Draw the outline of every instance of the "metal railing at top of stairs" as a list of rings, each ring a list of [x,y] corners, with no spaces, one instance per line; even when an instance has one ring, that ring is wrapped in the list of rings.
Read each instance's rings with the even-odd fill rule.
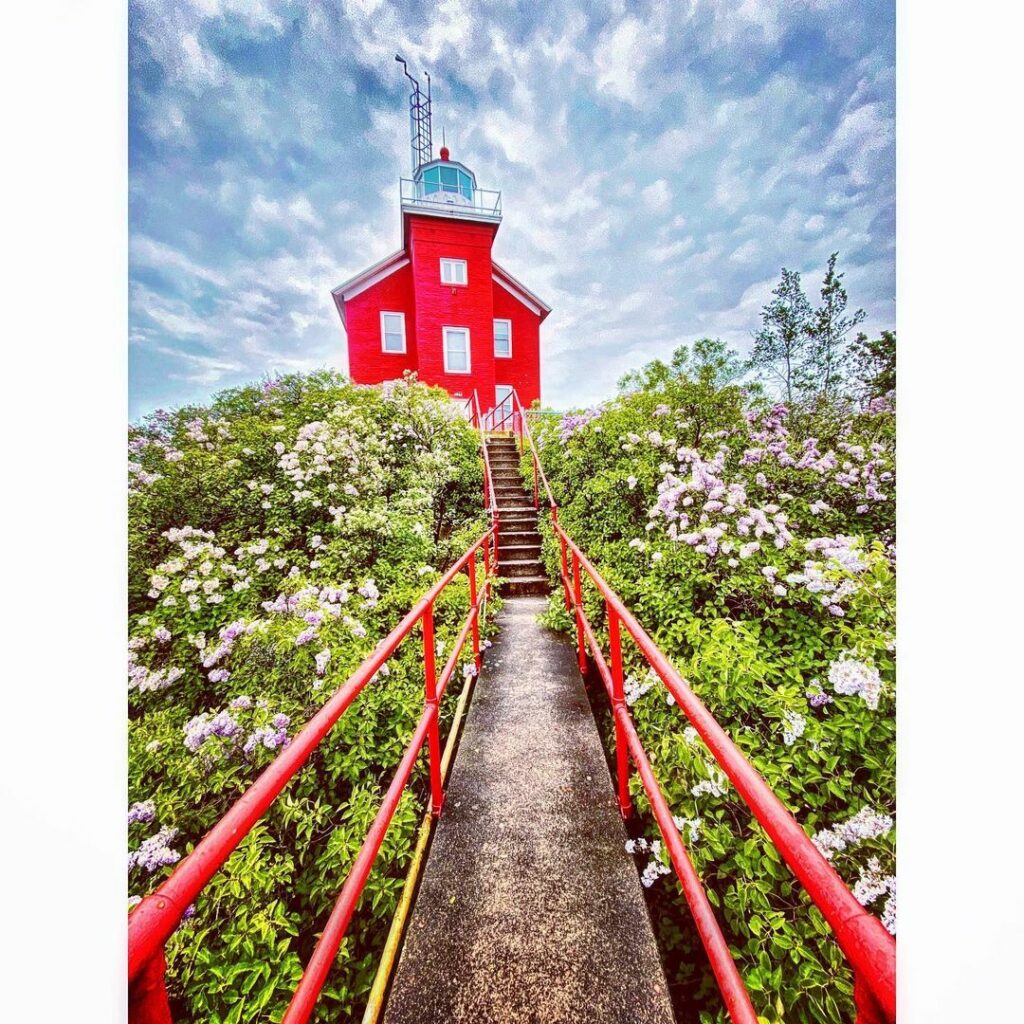
[[[356,698],[418,624],[422,631],[425,707],[376,816],[352,866],[281,1024],[301,1024],[308,1021],[342,942],[388,828],[424,743],[428,749],[432,812],[439,814],[444,798],[441,770],[439,704],[470,636],[476,671],[481,665],[480,612],[490,594],[497,564],[494,526],[481,535],[374,650],[161,885],[134,908],[128,919],[129,1024],[171,1024],[172,1018],[164,980],[165,966],[164,947],[188,908]],[[451,654],[438,677],[435,662],[434,605],[441,592],[465,569],[469,582],[469,609]],[[478,586],[477,553],[482,553],[484,574]]]
[[[485,416],[481,414],[478,394],[475,389],[469,402],[471,425],[478,426],[484,470],[483,490],[484,494],[484,507],[490,517],[494,543],[493,561],[496,567],[498,562],[498,553],[500,541],[500,519],[485,431]]]
[[[631,759],[636,768],[703,943],[731,1019],[737,1024],[757,1024],[757,1017],[731,952],[634,726],[624,695],[622,635],[623,627],[652,670],[659,677],[830,926],[853,971],[857,1024],[892,1024],[896,1017],[896,944],[881,922],[864,908],[786,808],[559,523],[558,508],[518,395],[513,391],[516,433],[533,458],[534,507],[539,507],[538,482],[542,483],[549,503],[553,535],[559,540],[561,578],[566,609],[575,615],[579,669],[586,673],[588,647],[608,693],[613,710],[618,800],[624,818],[632,814],[628,783]],[[610,654],[607,661],[583,606],[581,569],[604,600]]]

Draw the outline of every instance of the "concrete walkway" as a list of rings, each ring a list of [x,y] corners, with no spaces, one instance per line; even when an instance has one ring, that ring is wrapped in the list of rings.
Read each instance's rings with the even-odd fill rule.
[[[626,1024],[670,1024],[674,1019],[636,869],[624,848],[626,838],[598,733],[568,640],[540,626],[535,619],[547,605],[543,597],[508,598],[498,620],[501,630],[479,679],[386,1008],[384,1024],[557,1024],[611,1022]]]

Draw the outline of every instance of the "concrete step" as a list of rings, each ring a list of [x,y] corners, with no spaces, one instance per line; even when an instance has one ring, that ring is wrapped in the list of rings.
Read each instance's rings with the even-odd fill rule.
[[[548,603],[542,598],[511,597],[498,615],[499,634],[478,680],[387,1003],[383,1024],[673,1024],[671,1005],[636,867],[624,848],[627,837],[617,806],[602,746],[570,642],[536,622]]]
[[[518,577],[505,581],[498,589],[498,593],[503,597],[547,597],[551,592],[551,583],[547,577]]]
[[[502,531],[499,541],[499,558],[504,560],[508,549],[518,554],[520,550],[529,550],[532,554],[520,556],[538,559],[541,548],[540,536],[527,534],[507,535]],[[516,560],[516,556],[510,554],[507,560]]]
[[[530,540],[530,535],[526,534],[515,538],[505,537],[501,538],[501,560],[513,562],[526,558],[540,559],[541,549],[541,539],[535,534]]]
[[[499,545],[498,576],[511,578],[518,577],[531,577],[545,574],[543,567],[538,558],[526,558],[514,560],[507,560],[505,549]]]
[[[541,543],[538,537],[535,543],[509,543],[506,537],[503,541],[500,545],[500,558],[499,565],[505,562],[525,561],[529,560],[539,563],[539,555]]]

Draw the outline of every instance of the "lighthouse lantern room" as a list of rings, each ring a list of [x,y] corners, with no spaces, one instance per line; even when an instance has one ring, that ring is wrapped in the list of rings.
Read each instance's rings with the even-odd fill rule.
[[[350,377],[357,383],[373,384],[401,378],[406,371],[416,372],[421,381],[444,388],[455,397],[469,399],[476,390],[482,408],[511,412],[512,388],[526,407],[541,397],[539,329],[551,308],[492,258],[492,247],[502,218],[501,193],[480,188],[471,169],[451,157],[444,145],[437,160],[432,157],[430,78],[425,91],[406,68],[405,73],[411,84],[410,103],[412,178],[399,180],[403,247],[331,291],[347,335]]]

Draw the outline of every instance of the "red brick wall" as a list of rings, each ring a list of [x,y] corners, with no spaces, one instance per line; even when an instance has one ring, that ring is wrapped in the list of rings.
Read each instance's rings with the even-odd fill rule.
[[[346,328],[348,336],[349,372],[353,381],[362,384],[373,384],[402,377],[404,371],[417,369],[416,325],[412,270],[408,264],[346,302]],[[404,312],[406,317],[406,354],[383,353],[380,323],[380,311]]]
[[[525,407],[540,396],[539,318],[492,278],[491,249],[497,226],[416,215],[408,216],[407,241],[411,264],[396,271],[345,303],[350,375],[356,383],[371,384],[401,377],[405,370],[416,370],[420,379],[468,399],[477,389],[483,411],[496,405],[495,383],[513,385]],[[449,374],[444,371],[442,327],[464,327],[470,330],[470,374]],[[381,351],[380,311],[406,313],[406,354],[400,355]],[[512,359],[494,357],[493,322],[495,318],[512,320]],[[467,261],[467,286],[441,285],[440,262],[441,257]]]
[[[524,407],[528,408],[533,400],[540,398],[540,364],[539,341],[540,319],[502,286],[492,280],[494,318],[512,320],[512,358],[495,358],[495,384],[511,384],[515,389]],[[493,405],[493,395],[486,404]]]
[[[491,277],[491,248],[496,228],[490,225],[431,217],[409,216],[408,243],[412,259],[420,379],[467,398],[477,389],[483,408],[493,404],[494,382],[493,337],[493,293]],[[470,334],[470,374],[449,374],[444,371],[442,330],[444,326],[469,328]],[[440,262],[441,257],[466,260],[467,286],[441,285]]]

